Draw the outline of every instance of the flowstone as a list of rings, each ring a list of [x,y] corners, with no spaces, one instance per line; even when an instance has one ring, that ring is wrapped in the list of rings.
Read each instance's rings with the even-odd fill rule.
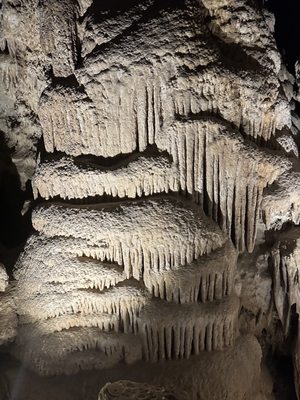
[[[288,337],[294,324],[292,318],[299,309],[298,228],[278,234],[272,230],[284,228],[287,222],[300,223],[297,135],[300,125],[294,111],[293,77],[284,67],[273,36],[275,18],[254,1],[238,0],[131,0],[127,2],[87,0],[4,0],[1,9],[0,54],[0,78],[2,82],[0,106],[0,124],[20,171],[23,185],[31,178],[34,202],[31,218],[33,230],[14,267],[11,283],[0,264],[0,331],[0,345],[10,343],[7,351],[21,367],[17,376],[9,369],[8,380],[14,385],[23,385],[20,376],[32,383],[23,393],[14,393],[14,400],[35,400],[45,384],[44,399],[95,400],[100,388],[99,399],[152,399],[235,400],[272,399],[272,381],[265,368],[269,348]],[[299,371],[299,347],[293,353],[295,371]]]

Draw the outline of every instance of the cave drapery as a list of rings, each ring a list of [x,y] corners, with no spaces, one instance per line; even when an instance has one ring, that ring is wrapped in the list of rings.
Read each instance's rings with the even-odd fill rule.
[[[300,123],[298,104],[299,62],[293,72],[277,47],[274,16],[264,2],[243,0],[1,0],[0,5],[0,127],[1,132],[0,199],[0,400],[71,399],[168,399],[251,400],[300,399],[299,273],[300,269],[300,169],[298,150]]]

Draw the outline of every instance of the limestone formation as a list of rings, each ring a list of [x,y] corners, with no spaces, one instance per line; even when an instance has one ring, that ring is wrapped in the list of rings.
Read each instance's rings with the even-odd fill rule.
[[[257,1],[235,0],[102,0],[3,0],[0,5],[0,129],[28,195],[23,207],[25,218],[31,214],[32,229],[8,278],[0,263],[0,345],[20,366],[17,375],[0,362],[0,375],[4,372],[13,384],[12,399],[34,400],[43,386],[43,399],[86,400],[99,399],[154,398],[229,400],[273,399],[273,380],[266,368],[281,351],[293,358],[296,386],[300,381],[300,336],[297,332],[299,308],[299,175],[298,148],[300,120],[297,114],[295,86],[297,81],[284,65],[274,38],[274,16]],[[35,382],[22,397],[23,379]],[[8,251],[5,256],[12,263],[13,256]],[[33,194],[30,199],[29,179]]]
[[[136,362],[142,358],[141,347],[138,337],[129,334],[104,332],[100,329],[95,327],[78,327],[72,329],[64,330],[48,334],[38,333],[33,336],[25,335],[20,334],[20,342],[18,339],[14,348],[14,353],[17,357],[21,358],[23,362],[38,373],[43,375],[64,374],[74,374],[81,370],[110,368],[115,364],[122,362],[131,363]]]
[[[231,293],[235,276],[236,252],[216,224],[209,220],[196,205],[183,199],[170,196],[127,202],[71,207],[53,204],[35,209],[31,222],[40,235],[31,237],[16,266],[17,291],[23,294],[17,304],[20,322],[15,354],[42,374],[57,374],[64,370],[68,373],[98,365],[112,365],[124,358],[119,354],[105,349],[105,356],[92,356],[99,361],[93,361],[88,352],[76,355],[76,348],[96,351],[102,348],[97,338],[103,334],[107,341],[107,346],[115,346],[115,342],[124,338],[124,343],[118,351],[140,345],[140,349],[134,359],[154,360],[187,357],[205,350],[213,350],[233,345],[237,332],[237,322],[239,303]],[[70,359],[58,352],[51,362],[46,359],[53,343],[70,339]],[[83,343],[72,347],[72,343],[81,331],[85,333]],[[37,342],[43,343],[44,353],[31,344]],[[183,305],[179,314],[176,303],[193,303]],[[161,297],[161,301],[151,299],[151,294]],[[111,354],[111,360],[105,360]]]
[[[13,288],[8,286],[8,276],[5,269],[4,265],[0,263],[0,346],[6,344],[14,339],[16,335],[17,321],[16,310],[13,297]]]
[[[300,175],[298,171],[290,171],[284,174],[271,186],[268,189],[265,193],[262,204],[262,210],[263,216],[267,229],[280,229],[285,224],[291,222],[298,225],[300,221],[299,196],[300,192]]]
[[[165,388],[153,386],[148,384],[134,382],[128,381],[119,381],[117,382],[109,383],[104,386],[99,393],[98,400],[107,400],[116,399],[125,400],[137,400],[141,399],[148,400],[159,400],[163,399],[184,400],[188,398],[186,394],[178,394],[177,392],[166,390]]]
[[[77,59],[76,40],[76,24],[75,20],[76,12],[75,2],[71,0],[63,0],[58,2],[54,0],[47,0],[41,2],[39,14],[40,42],[42,49],[46,55],[50,54],[54,75],[59,76],[69,76],[74,72]]]
[[[264,152],[243,140],[240,134],[223,122],[213,118],[203,118],[199,121],[176,122],[165,132],[157,137],[158,147],[172,154],[174,162],[179,165],[180,185],[190,193],[196,192],[198,201],[203,205],[207,213],[218,222],[221,227],[228,233],[232,232],[232,237],[238,249],[242,251],[246,248],[252,252],[255,243],[257,222],[264,188],[292,166],[289,161],[271,153]]]
[[[234,344],[237,332],[237,328],[236,324],[239,308],[239,303],[236,297],[229,297],[224,300],[208,303],[210,304],[184,304],[179,307],[171,303],[167,303],[159,301],[153,302],[143,308],[138,319],[139,332],[141,332],[143,340],[143,350],[145,359],[153,362],[159,360],[183,358],[188,358],[194,354],[198,355],[202,351],[221,350],[226,347]]]
[[[123,266],[127,277],[132,276],[137,279],[147,270],[152,269],[159,271],[167,270],[191,262],[204,254],[208,254],[213,250],[223,245],[226,240],[225,235],[194,204],[172,198],[156,198],[133,202],[82,207],[71,207],[53,204],[35,209],[32,218],[33,225],[36,230],[47,237],[71,237],[81,240],[84,247],[87,243],[93,249],[91,254],[102,261],[107,260]]]
[[[281,61],[276,47],[276,43],[273,36],[275,21],[274,16],[265,9],[262,14],[255,8],[250,6],[247,2],[239,0],[235,1],[229,0],[204,0],[202,2],[211,17],[209,27],[212,32],[226,43],[237,44],[251,57],[255,58],[258,62],[273,72],[279,72]]]
[[[78,199],[90,197],[106,195],[121,198],[127,197],[132,198],[151,195],[158,193],[167,193],[170,191],[176,192],[179,188],[179,176],[177,167],[169,161],[167,157],[161,156],[146,156],[134,157],[126,163],[118,168],[104,168],[90,162],[82,162],[76,163],[76,160],[70,157],[64,157],[57,160],[50,160],[40,165],[32,179],[32,183],[35,197],[39,195],[47,200],[54,197],[59,196],[64,199]]]
[[[105,44],[111,41],[141,19],[153,4],[154,0],[145,0],[147,1],[138,2],[127,9],[125,4],[125,9],[114,10],[110,9],[105,10],[105,6],[101,13],[92,13],[93,9],[86,15],[82,23],[81,29],[82,33],[82,55],[85,56],[92,52],[97,46]]]
[[[8,283],[8,278],[4,265],[0,263],[0,292],[4,292],[7,287]]]
[[[280,234],[271,252],[273,272],[274,275],[273,282],[274,299],[278,314],[286,334],[287,334],[290,327],[291,320],[292,306],[296,307],[296,311],[298,311],[299,297],[299,290],[298,286],[299,276],[299,269],[298,265],[299,255],[299,229],[295,227]]]
[[[13,293],[13,289],[9,289],[5,292],[0,294],[0,346],[6,345],[14,340],[16,336],[17,332],[17,326],[18,320],[17,322],[16,306],[14,300]]]

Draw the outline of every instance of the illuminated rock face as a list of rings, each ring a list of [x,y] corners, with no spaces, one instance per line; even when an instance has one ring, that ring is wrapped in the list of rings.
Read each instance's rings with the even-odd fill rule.
[[[180,197],[164,196],[135,201],[85,206],[50,205],[37,208],[31,218],[38,235],[31,238],[16,267],[17,291],[22,294],[18,299],[17,305],[20,318],[19,334],[16,340],[15,354],[41,373],[51,374],[76,372],[78,368],[108,367],[122,360],[129,362],[144,360],[154,361],[177,358],[188,358],[205,350],[216,350],[233,345],[236,336],[239,303],[233,292],[236,264],[236,251],[216,224],[207,218],[196,204]],[[59,346],[63,343],[64,350]]]
[[[0,264],[0,292],[4,292],[7,287],[8,283],[8,278],[4,265]]]
[[[112,369],[125,364],[147,371],[142,378],[171,388],[184,389],[190,398],[229,399],[249,400],[264,395],[260,380],[261,349],[254,337],[239,334],[255,332],[243,326],[240,316],[248,303],[238,269],[238,254],[257,252],[257,234],[263,218],[266,229],[280,229],[286,221],[299,222],[297,148],[295,140],[298,122],[291,115],[293,82],[282,64],[273,36],[274,20],[270,14],[241,0],[131,1],[127,4],[91,1],[47,1],[23,0],[19,2],[4,1],[0,47],[7,50],[0,58],[0,76],[3,83],[3,95],[10,100],[2,114],[21,121],[26,140],[15,131],[15,126],[2,128],[15,150],[24,183],[32,174],[37,137],[42,133],[42,142],[32,181],[33,194],[38,203],[31,214],[34,230],[14,268],[14,285],[0,301],[0,326],[9,313],[1,310],[14,297],[19,320],[18,332],[6,333],[5,340],[16,337],[10,352],[27,367],[42,375],[69,375],[83,370]],[[291,306],[298,301],[297,246],[290,249],[295,261],[282,253],[280,241],[266,252],[274,267],[274,293],[276,310],[283,327],[288,331]],[[133,386],[124,382],[103,388],[98,399],[135,398],[149,389],[147,385]],[[153,362],[167,367],[168,374],[149,378]],[[5,290],[7,279],[0,268],[0,290]],[[267,310],[268,306],[257,301],[253,309]],[[27,150],[26,157],[20,155],[22,141]],[[280,281],[280,270],[288,280]]]

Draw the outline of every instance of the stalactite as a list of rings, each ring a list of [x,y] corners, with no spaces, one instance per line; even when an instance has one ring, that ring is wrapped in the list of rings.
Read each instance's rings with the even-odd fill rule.
[[[86,91],[98,110],[103,114],[107,129],[117,138],[115,131],[119,128],[121,137],[137,135],[139,150],[143,150],[147,142],[153,143],[152,138],[162,129],[167,129],[177,115],[185,116],[206,112],[221,116],[255,139],[262,138],[268,142],[277,129],[281,129],[285,126],[291,126],[291,118],[289,104],[286,98],[281,94],[279,77],[262,66],[258,69],[256,61],[244,65],[244,71],[235,57],[229,63],[224,53],[212,45],[208,48],[207,43],[211,40],[206,30],[197,19],[198,13],[190,14],[191,9],[182,11],[174,10],[167,15],[162,11],[156,19],[145,19],[117,41],[111,40],[109,45],[88,55],[82,68],[75,71],[78,81],[85,86]],[[90,38],[95,42],[99,40],[96,34],[89,32]],[[277,64],[280,55],[273,49]],[[161,25],[169,27],[160,34]],[[157,62],[157,53],[160,48],[160,62]],[[145,35],[152,38],[151,42],[145,41]],[[242,49],[239,56],[244,59],[245,55]],[[178,17],[181,21],[181,26],[178,32]],[[126,51],[126,58],[121,57]]]
[[[139,279],[145,270],[163,271],[191,262],[204,254],[208,253],[224,244],[226,239],[217,226],[208,220],[198,207],[189,202],[174,198],[155,198],[147,200],[99,206],[94,209],[90,208],[60,206],[55,204],[45,207],[36,208],[33,213],[32,220],[34,228],[47,237],[71,237],[82,240],[83,244],[95,246],[94,254],[96,259],[111,261],[123,265],[126,276]]]
[[[91,252],[87,249],[82,248],[88,257],[82,257],[80,250],[80,242],[71,239],[61,240],[58,238],[49,239],[42,235],[38,236],[33,235],[28,241],[24,252],[19,259],[15,267],[14,275],[17,280],[17,288],[25,294],[32,294],[46,292],[51,285],[55,288],[63,293],[75,289],[97,289],[101,291],[105,289],[114,286],[119,282],[125,280],[125,275],[122,268],[114,264],[100,262],[91,258]]]
[[[189,368],[183,385],[190,385],[191,398],[212,398],[199,381],[210,382],[218,367],[224,369],[220,375],[219,398],[253,399],[236,384],[240,366],[249,388],[260,371],[261,351],[254,338],[237,341],[240,304],[236,295],[245,289],[236,282],[238,251],[253,251],[261,205],[268,227],[279,226],[283,219],[298,222],[297,194],[289,192],[280,224],[275,210],[268,209],[267,194],[262,202],[264,190],[277,179],[278,185],[292,169],[296,182],[295,162],[257,145],[271,146],[276,142],[297,154],[294,141],[285,140],[290,134],[293,85],[284,83],[284,75],[270,30],[270,18],[244,0],[160,1],[24,0],[16,1],[7,0],[1,5],[0,60],[0,79],[9,102],[12,115],[4,113],[3,126],[7,125],[15,159],[30,151],[34,154],[38,120],[42,126],[43,138],[35,175],[32,182],[35,200],[32,221],[34,230],[15,266],[13,283],[7,284],[7,277],[0,269],[0,299],[0,346],[16,339],[8,350],[21,361],[22,371],[28,367],[43,375],[72,374],[83,370],[111,368],[117,364],[144,361],[156,362],[181,359],[177,368]],[[283,240],[272,249],[275,303],[281,323],[287,328],[292,302],[298,302],[297,239],[292,249]],[[38,197],[45,199],[61,197],[62,203],[48,203]],[[113,198],[111,202],[90,204],[102,200]],[[259,20],[259,29],[248,29]]]
[[[275,243],[271,252],[271,258],[273,271],[273,297],[278,315],[284,329],[285,334],[288,335],[291,321],[291,307],[296,304],[296,312],[299,312],[299,303],[300,299],[299,288],[300,272],[299,268],[300,250],[300,236],[299,227],[294,227],[280,234],[279,235]]]
[[[49,292],[44,292],[33,295],[24,293],[22,300],[17,303],[20,315],[28,316],[33,320],[44,320],[51,318],[60,317],[66,315],[68,320],[71,315],[80,313],[83,316],[96,314],[96,315],[105,313],[118,315],[124,326],[124,331],[131,331],[134,323],[132,316],[138,315],[143,305],[147,302],[148,296],[144,291],[133,285],[125,281],[124,285],[111,288],[100,292],[96,290],[74,290],[64,293],[56,292],[56,285],[48,285]]]
[[[161,133],[155,141],[160,149],[168,151],[172,156],[179,169],[181,188],[191,193],[200,192],[197,199],[202,199],[202,205],[209,215],[214,218],[227,233],[233,232],[233,240],[240,251],[247,249],[252,252],[256,236],[255,228],[262,199],[263,189],[291,166],[290,162],[283,158],[261,150],[243,140],[240,134],[221,121],[211,118],[177,122],[170,127],[167,133]]]
[[[76,314],[64,315],[57,317],[37,321],[34,317],[27,315],[19,317],[19,334],[20,338],[19,342],[23,342],[33,338],[34,336],[45,335],[77,327],[94,327],[99,328],[99,330],[108,332],[110,331],[119,332],[120,328],[120,320],[119,315],[115,314],[100,313],[96,313],[84,315],[80,313]]]
[[[177,269],[162,272],[150,271],[145,272],[144,277],[145,285],[153,295],[169,302],[184,303],[204,302],[218,300],[225,296],[229,296],[233,288],[237,257],[236,252],[231,244],[227,243],[225,246],[212,252],[212,253]]]
[[[78,90],[73,88],[67,88],[59,86],[54,89],[46,89],[43,95],[39,112],[39,116],[43,131],[45,147],[48,152],[53,152],[55,149],[76,156],[83,154],[97,154],[105,157],[114,156],[122,152],[129,153],[135,149],[135,138],[127,138],[127,145],[120,151],[120,143],[113,141],[117,143],[117,147],[111,145],[111,143],[103,137],[104,133],[101,129],[98,119],[98,114],[93,104],[84,92]]]
[[[234,344],[237,330],[237,320],[239,308],[239,301],[234,297],[230,297],[217,303],[212,302],[205,304],[183,304],[179,307],[173,303],[167,303],[159,300],[153,301],[143,309],[138,319],[138,326],[143,338],[143,352],[145,359],[153,362],[166,359],[188,358],[193,354],[198,354],[202,351],[219,350]]]
[[[253,72],[253,70],[241,71],[233,70],[222,66],[221,68],[216,65],[210,65],[201,70],[201,74],[197,73],[180,76],[173,85],[174,89],[172,96],[176,113],[182,117],[186,117],[203,113],[207,113],[217,117],[221,117],[225,120],[232,123],[237,128],[243,131],[249,136],[257,142],[261,139],[267,142],[274,136],[276,129],[281,129],[285,126],[291,126],[291,117],[288,103],[285,97],[281,95],[279,88],[280,84],[277,76],[264,76],[265,72]],[[270,94],[268,104],[266,104],[266,93]],[[255,97],[255,107],[251,100]]]
[[[152,157],[143,156],[132,160],[118,168],[106,169],[97,167],[96,165],[88,164],[76,165],[73,158],[66,157],[40,164],[33,178],[32,183],[35,198],[40,194],[43,198],[48,199],[52,197],[59,196],[65,199],[82,198],[99,195],[100,196],[105,194],[121,198],[125,197],[134,198],[144,195],[151,195],[157,193],[173,191],[178,191],[178,178],[177,167],[169,161],[167,157],[162,156]]]

